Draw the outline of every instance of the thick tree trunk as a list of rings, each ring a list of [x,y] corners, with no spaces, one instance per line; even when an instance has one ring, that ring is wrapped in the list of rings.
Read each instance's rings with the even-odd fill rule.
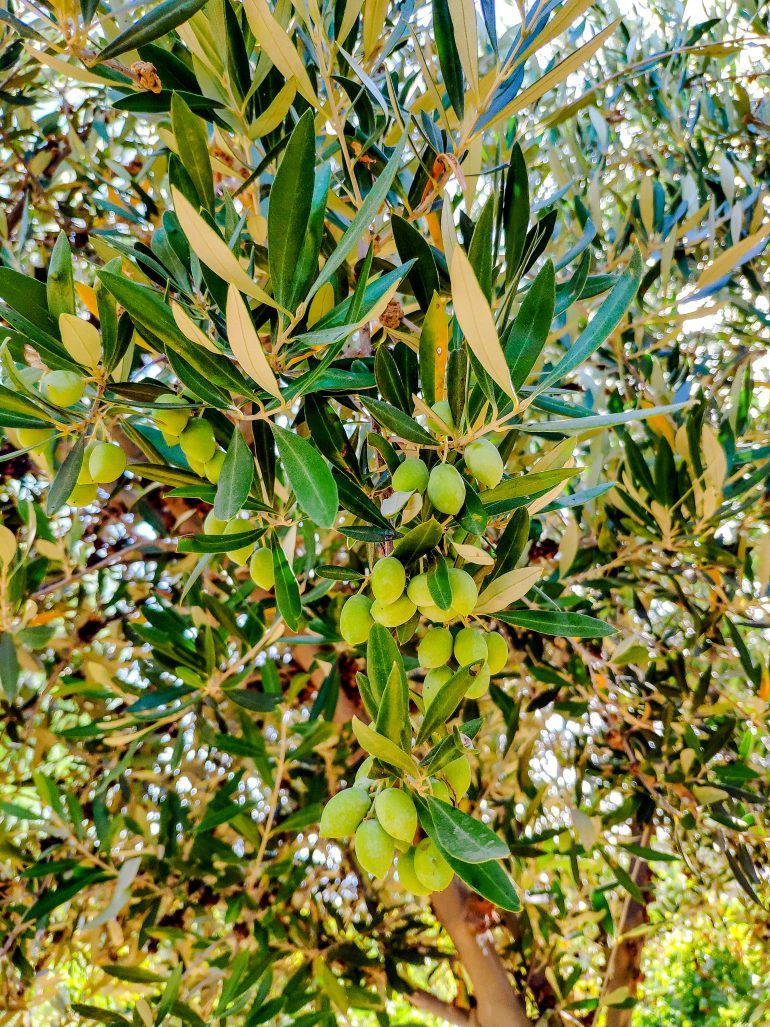
[[[645,860],[635,859],[631,872],[631,876],[644,895],[645,901],[641,904],[629,896],[624,908],[624,912],[618,927],[618,936],[621,940],[613,950],[607,970],[607,975],[604,985],[604,995],[608,996],[621,987],[627,987],[630,995],[635,997],[642,977],[641,964],[644,941],[644,935],[625,936],[649,921],[648,903],[650,899],[650,886],[652,875],[649,864]],[[605,1027],[630,1027],[634,1008],[625,1009],[608,1007]]]
[[[453,941],[458,956],[472,984],[477,1007],[471,1021],[481,1027],[533,1027],[526,1013],[524,1002],[515,991],[504,966],[487,932],[478,933],[473,928],[473,919],[469,914],[468,898],[471,894],[456,878],[445,891],[433,894],[431,900],[436,916]]]

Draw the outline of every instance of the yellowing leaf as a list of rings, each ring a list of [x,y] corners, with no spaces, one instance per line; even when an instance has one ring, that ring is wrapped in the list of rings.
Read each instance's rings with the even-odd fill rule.
[[[526,595],[532,586],[541,577],[541,569],[536,566],[518,568],[501,575],[492,581],[481,594],[474,610],[474,614],[492,614],[503,610]]]
[[[181,305],[173,300],[171,306],[174,319],[178,328],[187,339],[195,342],[211,352],[217,354],[221,352],[202,330],[189,316]]]
[[[172,187],[171,191],[176,214],[182,229],[195,253],[204,264],[225,281],[235,286],[241,291],[263,303],[275,306],[275,301],[260,287],[251,278],[241,265],[237,258],[222,239],[204,220],[189,201],[177,190]]]
[[[286,116],[296,96],[297,86],[295,79],[291,77],[282,87],[268,107],[251,125],[249,131],[249,138],[254,139],[260,138],[274,130],[279,126]]]
[[[452,542],[452,545],[455,551],[464,561],[481,566],[490,566],[494,564],[494,560],[489,553],[479,547],[468,544],[463,544]]]
[[[455,316],[470,347],[479,362],[495,383],[512,399],[516,397],[507,363],[498,336],[491,310],[463,248],[457,244],[452,255],[450,267],[451,290]]]
[[[518,94],[513,101],[496,114],[497,115],[483,126],[485,130],[503,118],[507,119],[512,115],[533,104],[549,91],[578,69],[593,56],[616,27],[619,22],[615,21],[572,54],[549,71],[529,87]]]
[[[100,333],[94,325],[72,314],[62,313],[59,318],[59,326],[63,345],[71,357],[78,363],[91,369],[95,368],[99,363],[102,351]]]
[[[312,107],[319,108],[319,102],[305,67],[287,33],[271,11],[266,0],[243,0],[248,22],[257,41],[264,52],[287,81],[294,77],[298,90]]]
[[[226,315],[228,338],[232,351],[243,368],[261,387],[278,399],[282,398],[276,378],[268,363],[259,338],[245,304],[236,287],[231,284],[228,289]]]
[[[474,96],[478,96],[479,87],[478,66],[478,46],[477,25],[475,7],[473,0],[447,0],[454,33],[455,42],[463,71],[470,85],[471,90]]]
[[[721,254],[710,264],[702,272],[696,284],[696,292],[704,289],[718,281],[740,266],[747,260],[754,249],[766,238],[770,235],[770,220],[759,231],[745,238]]]

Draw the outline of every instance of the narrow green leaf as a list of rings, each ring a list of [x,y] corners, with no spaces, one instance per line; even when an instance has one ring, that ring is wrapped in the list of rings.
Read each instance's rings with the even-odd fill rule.
[[[457,860],[467,863],[483,863],[508,856],[509,852],[508,846],[488,827],[480,821],[445,802],[428,796],[426,802],[436,833],[442,848]]]
[[[297,434],[272,424],[272,430],[285,473],[302,509],[319,527],[328,528],[333,526],[338,511],[339,501],[337,485],[327,464],[312,444]]]
[[[408,707],[409,699],[407,680],[398,665],[394,664],[391,669],[378,711],[376,722],[376,729],[378,733],[388,738],[408,751],[408,737],[405,728],[409,723]]]
[[[519,610],[502,612],[495,615],[497,619],[513,626],[550,635],[584,638],[598,638],[610,636],[616,633],[616,629],[597,619],[585,614],[552,610]]]
[[[395,148],[387,164],[367,195],[357,213],[323,267],[318,277],[312,286],[306,299],[309,300],[325,282],[329,281],[357,244],[364,231],[368,229],[379,212],[382,204],[398,171],[409,133],[405,132]]]
[[[272,545],[273,567],[275,579],[275,593],[278,610],[291,630],[296,630],[300,623],[302,612],[301,598],[297,581],[293,571],[277,539]]]
[[[214,195],[213,176],[209,154],[209,144],[208,135],[202,118],[193,113],[179,92],[174,92],[171,101],[171,110],[172,128],[177,144],[180,159],[195,187],[201,205],[213,213],[214,207]]]
[[[51,252],[46,282],[46,291],[49,315],[58,323],[60,313],[75,314],[75,299],[74,280],[71,249],[65,232],[61,231]]]
[[[555,298],[555,273],[552,261],[547,259],[525,296],[520,308],[503,341],[504,350],[514,386],[518,391],[525,382],[546,343],[554,314]]]
[[[74,444],[56,473],[49,490],[46,502],[46,512],[49,516],[57,512],[66,502],[75,487],[83,462],[86,440],[85,436],[81,435]]]
[[[368,397],[361,396],[360,400],[361,404],[381,426],[394,434],[397,438],[417,444],[435,446],[437,441],[411,417],[402,411],[388,403]]]
[[[13,701],[18,691],[19,663],[13,636],[9,632],[5,631],[0,634],[0,681],[3,690],[9,702]]]
[[[639,249],[635,246],[628,266],[624,273],[620,276],[600,308],[569,350],[559,362],[537,382],[531,396],[536,396],[561,381],[564,377],[590,357],[618,326],[636,295],[642,277],[643,263]]]
[[[445,725],[452,716],[476,678],[470,667],[461,667],[440,689],[433,699],[425,712],[417,737],[418,744],[431,736],[436,729]]]
[[[352,720],[352,726],[355,737],[364,750],[371,755],[410,776],[418,776],[417,767],[412,757],[405,752],[396,744],[359,720],[355,715]]]
[[[118,56],[130,50],[134,50],[163,36],[188,20],[206,4],[207,0],[164,0],[105,46],[99,54],[100,60],[104,61]]]
[[[235,428],[231,437],[219,477],[213,509],[214,516],[221,520],[229,520],[239,512],[248,497],[254,475],[254,459],[239,430]]]
[[[299,120],[292,133],[270,190],[268,213],[268,259],[273,292],[279,304],[292,311],[295,300],[295,285],[311,210],[314,188],[315,141],[314,112],[308,109]]]

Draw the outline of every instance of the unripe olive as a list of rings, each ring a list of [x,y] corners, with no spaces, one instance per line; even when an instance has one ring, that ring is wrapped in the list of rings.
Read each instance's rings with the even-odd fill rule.
[[[41,385],[47,399],[53,404],[60,407],[69,407],[79,402],[85,392],[85,381],[81,374],[70,370],[57,370],[46,373],[41,380]]]
[[[415,605],[405,594],[390,604],[384,604],[377,600],[373,602],[370,611],[371,616],[375,622],[389,628],[397,627],[409,621],[416,611]]]
[[[393,840],[380,825],[377,820],[371,819],[360,824],[355,833],[355,850],[357,858],[363,869],[376,878],[384,878],[393,862],[395,847]]]
[[[497,486],[503,476],[504,466],[502,458],[498,450],[489,439],[480,439],[470,443],[465,449],[464,456],[466,466],[475,479],[481,484],[491,487]]]
[[[455,619],[456,615],[451,607],[447,610],[442,610],[438,607],[433,605],[420,606],[420,613],[427,619],[437,624],[446,624]]]
[[[241,566],[245,565],[249,559],[254,548],[254,542],[235,550],[228,550],[227,555],[232,561]],[[227,522],[223,535],[243,533],[253,527],[250,522],[240,518],[236,517]]]
[[[451,868],[431,839],[426,838],[422,840],[416,848],[414,858],[414,868],[417,878],[423,886],[434,892],[444,890],[452,881],[454,874]]]
[[[366,596],[361,594],[352,596],[346,600],[341,610],[339,626],[342,638],[350,645],[358,645],[366,641],[374,622],[370,611],[373,602]]]
[[[428,496],[435,509],[441,513],[454,515],[461,509],[465,500],[466,489],[465,484],[460,474],[452,464],[440,464],[431,469],[427,490]]]
[[[217,449],[209,460],[205,462],[204,471],[206,478],[213,484],[217,484],[225,458],[225,454],[223,450]]]
[[[212,426],[209,422],[201,418],[196,418],[186,426],[180,436],[179,443],[183,452],[188,459],[197,461],[204,465],[213,455],[216,449],[216,443]]]
[[[423,896],[430,893],[430,888],[426,888],[418,878],[414,866],[414,860],[415,850],[410,848],[407,852],[399,856],[397,864],[397,869],[399,882],[406,891],[418,896]]]
[[[395,602],[403,593],[406,581],[404,566],[399,560],[391,556],[381,557],[375,564],[370,575],[370,586],[374,598],[385,605]]]
[[[447,665],[430,670],[426,675],[423,684],[422,693],[424,704],[426,710],[442,687],[452,676],[452,671]]]
[[[490,674],[488,665],[485,662],[476,673],[472,684],[465,694],[466,698],[475,700],[486,694],[488,690],[490,682]]]
[[[480,660],[486,661],[488,653],[484,632],[474,628],[463,628],[456,634],[454,645],[454,654],[459,666],[466,666]]]
[[[504,637],[499,632],[488,632],[485,637],[488,651],[488,662],[490,674],[494,675],[503,670],[507,663],[509,654],[508,649],[508,645]]]
[[[439,400],[431,406],[431,410],[438,416],[436,417],[427,416],[427,424],[434,434],[442,437],[452,433],[455,426],[451,408],[449,402],[445,400]]]
[[[97,442],[91,450],[88,461],[89,470],[92,480],[98,483],[110,483],[118,479],[126,468],[126,456],[121,446],[107,442]]]
[[[89,505],[95,501],[97,497],[97,486],[94,484],[78,484],[74,487],[67,500],[68,504],[76,507]]]
[[[452,800],[449,788],[446,783],[438,778],[430,777],[431,792],[434,797],[450,804]]]
[[[417,813],[413,798],[404,790],[390,787],[380,791],[375,798],[374,805],[377,818],[382,827],[391,837],[411,844],[417,829]]]
[[[428,578],[427,574],[423,573],[417,575],[410,580],[407,589],[407,594],[411,601],[417,606],[428,606],[434,603],[428,584]]]
[[[423,493],[427,487],[429,474],[427,466],[421,458],[407,458],[399,464],[392,476],[392,487],[396,491]]]
[[[271,590],[274,586],[275,582],[273,559],[271,550],[263,547],[255,550],[250,560],[249,568],[251,577],[255,584],[260,588],[267,591]]]
[[[451,609],[460,617],[464,618],[470,615],[478,600],[478,589],[472,576],[460,568],[450,568],[448,572],[451,594]]]
[[[458,799],[466,794],[471,782],[471,768],[469,760],[465,755],[461,755],[456,759],[452,761],[443,768],[441,773],[455,796]]]
[[[25,449],[31,447],[39,448],[44,446],[50,442],[53,434],[52,430],[47,428],[32,428],[25,427],[16,429],[16,433],[20,447]]]
[[[361,787],[367,787],[374,783],[374,778],[369,776],[373,770],[374,764],[374,757],[370,755],[366,757],[357,770],[355,776],[355,783]]]
[[[220,535],[224,532],[228,522],[219,518],[215,517],[212,509],[206,516],[203,523],[204,531],[205,533],[213,535]]]
[[[418,647],[418,658],[420,666],[428,669],[440,667],[448,663],[451,658],[453,649],[453,639],[449,630],[443,627],[434,627],[427,630]]]
[[[344,839],[351,836],[361,822],[371,806],[371,801],[367,793],[363,788],[351,787],[338,792],[328,801],[323,810],[318,833],[323,837],[338,839]]]
[[[157,409],[152,412],[152,418],[155,424],[167,435],[176,439],[182,434],[191,416],[190,410],[183,398],[175,394],[167,395],[158,400],[164,404],[171,404],[178,405],[181,409],[177,410],[171,409]]]

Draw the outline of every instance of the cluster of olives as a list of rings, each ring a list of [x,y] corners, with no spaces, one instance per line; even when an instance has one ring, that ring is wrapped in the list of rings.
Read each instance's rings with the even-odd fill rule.
[[[420,896],[445,889],[453,878],[453,870],[430,838],[415,841],[418,825],[417,811],[411,795],[403,788],[386,786],[367,777],[375,762],[369,756],[358,772],[354,786],[344,789],[331,798],[324,808],[320,824],[320,836],[335,839],[353,838],[356,857],[362,868],[378,880],[385,877],[397,856],[396,867],[400,883],[408,891]],[[462,797],[470,786],[471,772],[467,757],[460,756],[446,766],[429,782],[431,793],[438,798],[448,802]],[[375,793],[373,802],[370,793],[373,789]]]
[[[153,420],[160,430],[167,445],[179,445],[193,471],[200,477],[206,477],[210,483],[217,484],[225,458],[225,452],[217,444],[213,429],[210,423],[203,418],[192,418],[192,412],[183,397],[172,394],[163,398],[163,403],[175,405],[176,409],[160,408],[153,411]]]
[[[466,498],[466,487],[464,479],[456,467],[449,463],[438,463],[429,471],[425,462],[420,457],[411,457],[402,461],[393,473],[392,480],[393,489],[397,492],[417,492],[421,494],[426,492],[431,504],[440,514],[455,515],[461,510]],[[492,442],[486,439],[480,439],[467,444],[463,453],[465,466],[470,475],[481,485],[493,487],[500,482],[504,469],[502,457]],[[434,410],[442,406],[441,402],[433,405]],[[447,416],[451,417],[447,406]]]
[[[125,471],[127,464],[126,456],[121,446],[110,442],[93,440],[86,448],[82,465],[75,485],[68,499],[69,503],[74,506],[83,506],[94,502],[97,496],[97,486],[101,484],[109,484],[117,480]]]
[[[251,578],[258,587],[267,591],[274,589],[275,579],[272,552],[268,547],[258,547],[253,542],[238,549],[228,550],[226,555],[234,562],[240,566],[248,564]],[[254,523],[237,515],[226,521],[217,518],[212,510],[207,515],[203,524],[205,533],[213,535],[239,534],[254,528]]]
[[[374,623],[390,628],[398,627],[410,620],[417,611],[431,621],[445,623],[469,616],[478,601],[478,590],[474,579],[466,572],[458,568],[448,569],[452,603],[446,611],[436,606],[428,585],[428,575],[424,573],[414,576],[407,584],[405,568],[397,557],[387,556],[378,560],[372,569],[368,582],[372,597],[360,593],[347,599],[342,609],[340,619],[340,634],[350,645],[357,645],[365,642]]]

